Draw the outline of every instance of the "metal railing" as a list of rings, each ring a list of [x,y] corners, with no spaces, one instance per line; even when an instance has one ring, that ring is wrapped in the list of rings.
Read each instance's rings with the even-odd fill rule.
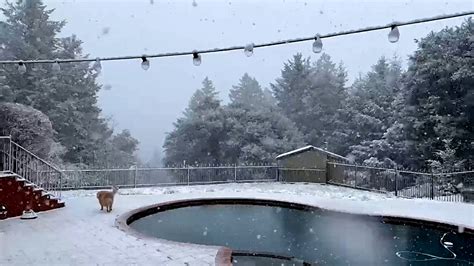
[[[427,173],[367,166],[329,162],[327,169],[327,180],[329,184],[341,185],[361,189],[392,193],[393,195],[411,198],[426,198],[447,201],[470,201],[466,197],[474,187],[474,171],[457,172],[449,173]]]
[[[98,169],[76,170],[62,170],[63,176],[63,189],[88,189],[109,187],[115,185],[122,187],[135,187],[175,185],[210,184],[240,182],[256,182],[260,181],[265,182],[272,181],[276,181],[278,177],[278,168],[275,166],[220,166],[218,167],[193,167],[171,168],[140,168],[132,167],[128,169]]]
[[[27,181],[48,192],[57,197],[61,197],[61,188],[62,186],[61,171],[54,166],[40,158],[12,140],[10,137],[0,137],[0,172],[13,173],[23,178]]]
[[[60,170],[27,150],[7,137],[0,137],[0,172],[14,173],[59,198],[62,190],[104,188],[116,185],[123,187],[135,187],[175,185],[209,184],[243,182],[269,182],[273,181],[290,182],[312,182],[332,184],[367,190],[385,192],[398,196],[413,198],[426,198],[447,201],[474,201],[474,171],[470,171],[446,173],[426,173],[411,171],[349,164],[336,162],[328,162],[326,169],[288,168],[273,166],[238,166],[196,167],[191,166],[174,168],[138,168],[134,166],[127,169],[97,169],[75,170]]]

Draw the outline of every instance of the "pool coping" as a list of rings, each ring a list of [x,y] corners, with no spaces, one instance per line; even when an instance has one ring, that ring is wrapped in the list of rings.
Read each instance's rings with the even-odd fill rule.
[[[191,247],[205,249],[216,249],[215,265],[220,266],[232,266],[232,249],[227,247],[221,246],[207,245],[183,242],[179,242],[151,236],[140,232],[129,226],[130,223],[140,218],[163,211],[177,208],[204,205],[233,204],[240,204],[267,205],[304,210],[316,210],[326,211],[340,215],[355,216],[362,216],[376,218],[380,218],[382,223],[398,224],[427,227],[442,230],[446,230],[454,232],[458,232],[459,226],[444,222],[406,217],[356,213],[337,211],[319,207],[311,204],[307,204],[290,201],[260,198],[236,197],[212,197],[208,198],[194,198],[175,200],[158,203],[145,206],[126,212],[116,218],[115,222],[115,226],[122,231],[126,233],[141,239],[180,246],[184,248]],[[463,232],[474,236],[474,228],[464,227]]]
[[[139,213],[152,209],[161,208],[162,206],[166,206],[179,203],[183,203],[189,200],[174,200],[145,206],[126,212],[119,216],[115,220],[115,225],[118,229],[139,239],[144,239],[150,241],[173,245],[185,248],[192,247],[204,249],[213,249],[217,250],[215,261],[215,265],[220,266],[232,266],[231,257],[232,251],[230,248],[221,246],[206,245],[191,243],[174,241],[155,237],[144,234],[134,229],[128,225],[128,221],[130,217]]]

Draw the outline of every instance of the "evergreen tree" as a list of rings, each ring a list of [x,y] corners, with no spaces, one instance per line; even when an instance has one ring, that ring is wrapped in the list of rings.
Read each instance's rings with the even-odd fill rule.
[[[337,67],[332,61],[329,55],[323,53],[320,58],[315,62],[311,77],[311,87],[309,87],[303,101],[306,112],[305,124],[300,125],[300,129],[305,135],[307,142],[343,155],[348,148],[347,143],[341,141],[342,128],[337,119],[339,114],[344,106],[344,102],[347,97],[347,92],[345,85],[347,74],[341,62]]]
[[[336,66],[331,60],[330,56],[323,53],[313,66],[308,59],[303,59],[301,54],[296,54],[292,60],[285,64],[280,77],[271,86],[279,106],[283,112],[283,114],[292,120],[303,134],[307,143],[325,148],[339,153],[344,151],[346,145],[340,141],[340,136],[341,132],[338,131],[339,126],[336,119],[338,114],[341,110],[347,93],[344,86],[346,81],[346,73],[342,65]]]
[[[474,29],[472,19],[468,19],[461,26],[453,28],[446,28],[438,32],[433,32],[418,42],[418,49],[411,58],[405,85],[406,89],[409,93],[408,100],[408,113],[412,120],[407,125],[408,136],[412,143],[409,152],[420,158],[415,162],[418,167],[425,167],[430,165],[429,161],[437,158],[437,151],[445,149],[445,140],[450,140],[450,147],[456,151],[454,156],[459,160],[464,159],[467,167],[472,167],[474,160],[474,147],[473,143],[474,129],[474,95],[474,73],[473,69],[474,61],[472,54],[474,47],[473,35]]]
[[[286,151],[294,149],[303,144],[303,139],[293,123],[280,112],[268,91],[264,91],[256,80],[247,74],[244,74],[238,85],[234,86],[230,93],[229,97],[231,101],[226,109],[228,133],[228,137],[226,143],[226,161],[234,164],[251,163],[272,163],[277,155]]]
[[[129,130],[123,130],[123,131],[113,136],[107,140],[107,143],[102,150],[95,154],[96,163],[98,167],[109,168],[129,167],[135,165],[139,164],[138,157],[134,154],[138,149],[138,145],[139,143],[136,139],[132,137]],[[98,159],[99,156],[102,159]]]
[[[403,92],[401,90],[402,73],[400,61],[396,58],[390,61],[382,57],[365,76],[360,78],[353,84],[350,96],[346,103],[348,115],[347,117],[348,143],[352,143],[351,150],[351,154],[360,162],[374,164],[380,166],[393,167],[402,155],[406,145],[404,142],[404,127],[402,114],[404,110],[405,101]]]
[[[458,158],[456,155],[457,151],[452,147],[454,146],[451,139],[446,139],[448,140],[443,140],[444,145],[443,149],[436,151],[434,159],[429,159],[428,162],[432,171],[439,173],[448,173],[457,172],[465,170],[464,165],[466,160]],[[446,175],[442,174],[437,176],[436,181],[440,188],[440,190],[446,193],[459,193],[462,182],[461,175],[452,175],[448,174]]]
[[[26,73],[22,74],[18,70],[18,66],[4,66],[0,73],[0,101],[14,102],[27,105],[39,110],[48,116],[55,131],[55,137],[66,149],[63,158],[66,162],[73,163],[96,164],[102,157],[96,155],[112,147],[104,147],[109,144],[113,132],[107,125],[106,121],[99,116],[101,111],[97,104],[97,93],[101,87],[96,83],[97,73],[89,67],[89,63],[77,63],[71,64],[63,63],[59,74],[54,71],[52,65],[28,64]],[[49,18],[54,10],[48,10],[41,0],[32,0],[24,1],[20,0],[15,3],[6,2],[6,7],[1,9],[6,21],[0,21],[0,58],[6,60],[66,58],[80,58],[85,57],[82,52],[81,41],[74,36],[63,38],[56,37],[65,25],[65,21],[54,21]]]
[[[178,119],[174,125],[174,129],[166,136],[164,145],[165,153],[164,161],[166,165],[175,164],[182,164],[184,161],[187,164],[216,164],[222,162],[223,154],[223,147],[226,133],[225,130],[225,119],[218,95],[211,81],[206,77],[203,82],[203,87],[195,92],[191,99],[183,117]]]
[[[293,56],[293,59],[284,64],[283,70],[281,72],[281,77],[277,79],[274,84],[270,84],[278,105],[281,109],[284,115],[294,122],[299,128],[306,123],[306,115],[307,111],[303,102],[303,100],[310,86],[310,78],[312,70],[311,64],[309,58],[303,58],[302,54],[299,53]]]

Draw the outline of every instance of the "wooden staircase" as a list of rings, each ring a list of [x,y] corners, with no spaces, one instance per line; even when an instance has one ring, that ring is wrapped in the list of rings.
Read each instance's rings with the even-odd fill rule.
[[[59,198],[45,191],[41,188],[15,174],[0,174],[0,205],[6,206],[7,212],[5,218],[18,216],[22,215],[23,211],[30,209],[36,212],[46,211],[57,208],[63,207],[66,205]]]
[[[64,207],[65,203],[60,200],[61,190],[61,171],[52,165],[33,154],[18,144],[12,141],[10,137],[0,137],[0,210],[6,209],[6,214],[0,212],[0,219],[23,215],[23,211],[31,210],[38,212]]]

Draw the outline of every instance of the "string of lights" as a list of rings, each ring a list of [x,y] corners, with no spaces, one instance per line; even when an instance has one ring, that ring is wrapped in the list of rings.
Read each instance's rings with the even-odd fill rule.
[[[258,44],[251,43],[243,46],[235,46],[220,48],[179,52],[173,52],[143,55],[122,56],[108,57],[86,58],[63,59],[25,60],[8,60],[0,61],[0,65],[17,64],[19,73],[25,73],[27,70],[26,65],[31,64],[53,64],[52,68],[53,72],[59,72],[61,68],[60,64],[66,63],[89,62],[93,62],[93,67],[96,71],[100,72],[102,68],[101,61],[142,60],[141,65],[144,70],[148,70],[150,66],[150,58],[185,56],[192,55],[194,65],[199,66],[201,63],[201,55],[204,54],[226,52],[230,51],[243,50],[246,56],[252,56],[255,48],[260,48],[276,46],[309,41],[313,41],[312,49],[314,53],[321,53],[323,46],[323,39],[374,31],[386,29],[390,29],[388,36],[388,41],[394,43],[398,41],[400,36],[399,27],[455,18],[474,15],[474,11],[467,11],[465,12],[431,17],[402,22],[393,22],[385,25],[369,27],[338,32],[299,38],[290,39],[264,43]]]

